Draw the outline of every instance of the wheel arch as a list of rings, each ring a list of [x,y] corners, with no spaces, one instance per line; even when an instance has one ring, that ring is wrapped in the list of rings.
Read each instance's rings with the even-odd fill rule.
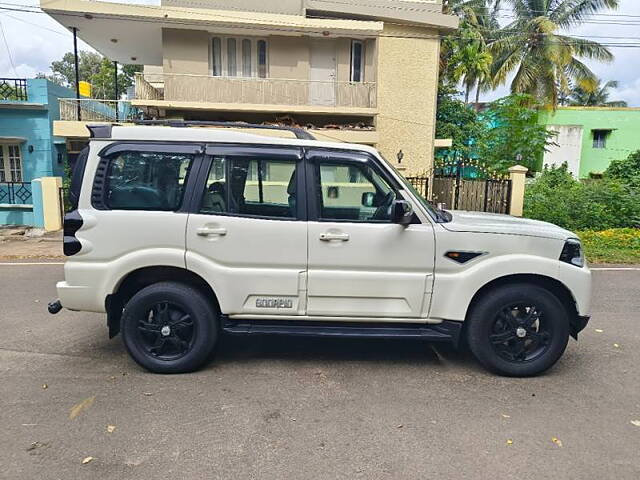
[[[209,298],[216,311],[220,312],[220,306],[217,295],[209,283],[199,275],[187,269],[173,266],[149,266],[136,269],[124,275],[116,285],[112,293],[106,297],[105,304],[110,339],[119,334],[122,311],[127,302],[140,290],[150,285],[165,281],[169,281],[188,285],[196,289]]]
[[[571,324],[573,337],[577,337],[577,332],[574,333],[575,326],[578,321],[579,317],[576,301],[572,293],[568,287],[560,281],[554,278],[545,275],[535,274],[513,274],[496,278],[482,286],[473,296],[467,308],[465,319],[466,320],[483,294],[493,289],[506,285],[521,283],[533,284],[546,290],[555,295],[565,308]]]

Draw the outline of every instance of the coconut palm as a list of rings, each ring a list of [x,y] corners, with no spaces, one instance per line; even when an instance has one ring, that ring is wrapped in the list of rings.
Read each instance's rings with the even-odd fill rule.
[[[490,68],[492,61],[492,55],[488,51],[487,46],[495,30],[499,28],[494,9],[498,7],[498,0],[448,0],[443,3],[444,12],[457,14],[461,19],[460,28],[450,36],[446,37],[442,44],[441,55],[441,73],[446,80],[457,84],[461,79],[465,88],[466,102],[468,103],[471,90],[476,87],[476,105],[479,101],[480,92],[488,90],[493,87]]]
[[[501,0],[511,8],[516,19],[495,34],[495,40],[488,46],[493,56],[492,76],[497,83],[506,83],[508,76],[515,71],[511,86],[512,93],[528,93],[556,107],[561,92],[569,90],[569,84],[595,80],[595,74],[582,62],[586,59],[609,62],[613,60],[613,54],[605,46],[593,41],[561,34],[562,31],[579,25],[593,14],[605,8],[617,8],[620,0]]]
[[[608,81],[603,85],[601,80],[597,79],[595,84],[581,84],[571,89],[568,96],[568,104],[572,106],[594,106],[617,107],[626,107],[629,105],[624,101],[609,101],[610,93],[609,89],[614,89],[618,87],[618,81]]]
[[[469,32],[466,36],[461,39],[450,60],[451,68],[451,77],[453,81],[457,83],[461,81],[465,88],[465,103],[469,103],[470,92],[475,86],[477,89],[476,103],[477,103],[480,90],[491,78],[491,67],[493,59],[482,39],[473,33]]]

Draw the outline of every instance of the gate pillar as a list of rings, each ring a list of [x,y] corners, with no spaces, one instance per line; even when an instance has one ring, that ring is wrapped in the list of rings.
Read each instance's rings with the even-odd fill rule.
[[[510,197],[511,201],[510,206],[510,215],[521,217],[523,213],[525,186],[525,178],[529,168],[519,165],[508,168],[511,181],[511,193]]]

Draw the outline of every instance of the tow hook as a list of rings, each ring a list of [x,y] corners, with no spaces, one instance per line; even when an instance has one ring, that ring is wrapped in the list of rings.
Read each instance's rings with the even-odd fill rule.
[[[51,314],[55,314],[59,313],[62,309],[63,308],[61,303],[60,300],[56,300],[51,302],[48,304],[48,312]]]

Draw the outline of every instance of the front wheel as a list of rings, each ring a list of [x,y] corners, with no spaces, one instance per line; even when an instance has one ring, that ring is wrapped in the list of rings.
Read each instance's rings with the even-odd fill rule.
[[[467,338],[470,349],[478,361],[492,371],[505,376],[532,376],[542,373],[554,365],[563,354],[568,343],[570,328],[567,312],[559,300],[552,293],[538,286],[529,284],[515,284],[494,289],[485,294],[474,307],[467,320]]]
[[[124,345],[133,359],[141,366],[155,373],[183,373],[195,370],[204,364],[212,352],[218,338],[217,315],[211,303],[200,291],[183,284],[171,282],[161,282],[142,289],[131,298],[124,309],[121,329]]]

